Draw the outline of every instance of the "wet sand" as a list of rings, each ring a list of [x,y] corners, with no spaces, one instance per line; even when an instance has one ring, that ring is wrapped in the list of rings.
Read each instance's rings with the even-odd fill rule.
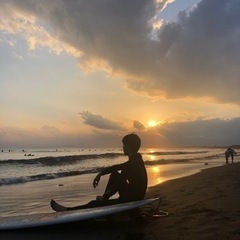
[[[154,240],[158,239],[171,240],[179,239],[190,240],[208,240],[212,239],[225,240],[236,240],[240,239],[240,202],[240,162],[232,164],[206,169],[196,174],[178,179],[168,181],[149,189],[146,197],[151,197],[156,195],[160,195],[162,199],[161,210],[166,210],[169,214],[167,217],[157,218],[149,223],[123,222],[105,222],[81,223],[42,229],[36,229],[16,231],[0,232],[1,239],[26,239],[24,240],[33,239],[37,240],[39,239],[50,238],[58,240],[65,239],[95,239],[106,240],[110,239],[119,240],[130,240],[134,239],[141,240]]]
[[[188,240],[193,239],[202,239],[235,240],[240,239],[240,202],[240,163],[237,163],[204,170],[197,174],[179,179],[170,181],[151,189],[149,196],[160,193],[163,200],[161,208],[169,212],[169,216],[165,218],[159,219],[145,228],[145,234],[150,237],[152,235],[156,239],[184,239]]]

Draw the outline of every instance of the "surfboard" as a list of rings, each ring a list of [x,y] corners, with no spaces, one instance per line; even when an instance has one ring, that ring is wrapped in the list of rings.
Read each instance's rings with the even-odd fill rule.
[[[92,208],[79,210],[59,212],[53,212],[44,214],[36,214],[21,216],[12,217],[0,218],[0,230],[8,230],[29,228],[49,226],[53,225],[70,223],[72,222],[76,222],[93,219],[110,215],[118,214],[119,213],[128,211],[132,209],[140,208],[140,207],[153,204],[155,202],[159,203],[159,198],[151,198],[153,199],[148,199],[132,202],[107,206]]]

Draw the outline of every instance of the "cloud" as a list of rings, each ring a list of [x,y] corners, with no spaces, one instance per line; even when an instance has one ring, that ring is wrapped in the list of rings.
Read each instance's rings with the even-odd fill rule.
[[[46,136],[50,136],[48,137],[55,136],[60,136],[62,134],[60,130],[57,128],[52,126],[44,125],[41,129],[41,133],[45,135]]]
[[[14,127],[4,127],[0,128],[0,146],[9,148],[20,147],[37,147],[46,146],[44,147],[56,145],[57,146],[63,142],[66,137],[60,130],[52,126],[50,126],[44,125],[44,126],[38,129],[30,129]]]
[[[121,147],[121,141],[123,136],[132,131],[125,129],[124,131],[117,125],[110,128],[112,122],[103,118],[100,116],[85,112],[84,115],[87,120],[89,125],[94,126],[98,129],[104,129],[121,130],[123,131],[96,131],[86,134],[78,132],[70,134],[63,133],[56,128],[51,126],[44,126],[38,129],[10,128],[11,127],[0,128],[0,145],[2,148],[47,147]],[[158,147],[191,146],[222,146],[239,145],[240,137],[238,129],[240,129],[240,118],[234,118],[229,120],[215,119],[190,121],[171,123],[165,123],[151,129],[147,128],[143,129],[138,128],[136,132],[141,138],[143,147]],[[141,126],[140,122],[135,121],[136,126]]]
[[[136,132],[142,139],[143,147],[168,147],[201,146],[220,146],[239,145],[240,140],[240,136],[238,130],[236,129],[240,129],[240,118],[226,119],[225,120],[216,118],[215,119],[203,120],[199,120],[180,122],[164,123],[155,127],[151,128],[144,128],[143,124],[137,121],[134,121],[134,125]],[[114,142],[115,144],[119,143],[124,134],[131,132],[131,130],[126,131],[123,133],[119,133],[109,132],[112,134],[97,132],[93,135],[86,138],[90,138],[93,143],[99,144],[99,142],[104,141],[105,146]]]
[[[84,121],[85,124],[92,126],[99,129],[112,130],[119,130],[121,131],[126,130],[122,125],[121,123],[118,123],[102,117],[101,115],[93,114],[87,111],[82,111],[84,112],[79,113],[82,117]]]
[[[18,34],[26,40],[29,50],[34,50],[39,48],[48,47],[49,51],[55,54],[60,54],[63,52],[67,52],[67,53],[76,57],[80,57],[82,53],[68,44],[60,41],[52,35],[51,36],[51,31],[49,31],[40,25],[38,23],[37,17],[30,13],[26,14],[26,11],[19,11],[15,6],[14,1],[12,2],[6,3],[6,1],[2,1],[0,4],[1,7],[0,10],[1,17],[0,22],[0,33],[2,32],[4,36],[5,40],[9,41],[9,45],[13,47],[16,43],[11,40],[12,35]]]
[[[229,120],[217,119],[201,120],[182,122],[170,123],[166,123],[161,125],[155,130],[155,134],[159,133],[159,143],[165,146],[170,146],[168,145],[177,146],[193,146],[191,145],[200,146],[216,146],[237,145],[240,141],[240,137],[239,133],[236,129],[240,129],[240,118],[234,118]]]
[[[121,141],[123,136],[123,134],[119,132],[111,131],[95,131],[92,133],[85,134],[81,132],[70,133],[64,133],[55,127],[44,125],[45,126],[35,129],[31,129],[12,127],[8,127],[0,128],[0,145],[2,149],[5,148],[11,149],[14,148],[41,148],[78,147],[82,148],[85,147],[121,147],[122,145]]]
[[[77,58],[82,66],[105,66],[105,70],[122,75],[126,80],[128,87],[137,92],[154,97],[173,99],[189,97],[198,98],[204,97],[219,102],[240,104],[239,86],[240,88],[240,69],[238,65],[240,58],[240,14],[240,2],[235,0],[221,0],[217,1],[203,0],[190,12],[180,12],[177,21],[163,24],[161,28],[157,30],[155,39],[151,39],[152,24],[158,12],[164,8],[169,1],[140,0],[80,0],[60,0],[50,1],[10,0],[1,2],[0,10],[7,6],[14,7],[15,11],[11,15],[21,12],[22,16],[32,17],[34,23],[26,26],[22,22],[20,29],[25,26],[22,31],[28,38],[29,46],[35,47],[37,42],[45,42],[44,46],[53,47],[57,41],[71,47],[81,53]],[[46,37],[47,39],[42,38],[38,39],[28,35],[26,31],[27,27],[34,32]],[[35,26],[41,21],[51,26],[51,31],[41,28],[34,30]],[[19,31],[15,28],[8,26],[12,32]],[[1,22],[0,26],[6,26],[6,22]],[[54,51],[60,51],[57,44]]]
[[[158,3],[162,3],[165,5],[162,6],[162,10],[165,9],[167,5],[175,1],[176,0],[166,0],[168,1],[162,0],[157,0]]]
[[[134,128],[138,130],[144,130],[145,128],[145,126],[140,122],[135,120],[133,123]]]

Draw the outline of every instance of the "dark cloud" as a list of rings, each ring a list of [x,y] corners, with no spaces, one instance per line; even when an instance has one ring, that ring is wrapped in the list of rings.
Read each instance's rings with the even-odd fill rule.
[[[133,123],[133,127],[138,130],[144,130],[145,128],[145,126],[140,122],[135,120]]]
[[[157,133],[161,133],[161,143],[166,146],[172,145],[179,146],[190,146],[194,145],[199,146],[212,146],[219,145],[217,146],[226,145],[236,145],[240,143],[240,137],[238,129],[240,129],[240,118],[234,118],[230,120],[215,119],[207,120],[200,120],[185,122],[171,123],[167,123],[160,126],[156,131]]]
[[[164,64],[159,66],[165,77],[165,81],[154,81],[157,83],[164,83],[164,88],[168,97],[175,97],[194,96],[198,97],[205,96],[212,97],[223,102],[233,102],[240,103],[239,94],[232,89],[240,86],[240,81],[238,80],[240,73],[238,66],[237,66],[240,59],[240,44],[238,40],[240,36],[239,27],[240,29],[240,16],[238,13],[240,9],[240,1],[226,0],[215,1],[203,0],[198,5],[189,15],[185,12],[179,13],[179,22],[167,24],[159,31],[159,39],[164,47],[165,51],[162,59]],[[166,64],[166,71],[161,68]]]
[[[78,0],[32,1],[28,0],[16,1],[12,0],[6,2],[13,4],[21,9],[32,13],[46,21],[52,28],[56,37],[83,52],[84,56],[79,60],[83,65],[87,62],[102,60],[107,62],[113,71],[124,74],[129,87],[139,92],[144,92],[155,96],[171,98],[182,98],[187,96],[196,97],[209,97],[221,102],[240,103],[239,87],[240,69],[238,65],[240,58],[240,1],[232,0],[202,0],[190,13],[186,12],[179,13],[178,21],[167,23],[157,32],[157,39],[153,40],[149,37],[152,31],[151,24],[156,14],[164,5],[168,1],[163,1],[158,4],[153,0],[90,0]]]
[[[123,131],[121,130],[126,130],[122,125],[121,123],[118,123],[102,117],[101,115],[93,114],[87,111],[82,111],[84,112],[79,113],[82,117],[84,121],[85,124],[92,126],[99,129],[112,130],[118,130]]]

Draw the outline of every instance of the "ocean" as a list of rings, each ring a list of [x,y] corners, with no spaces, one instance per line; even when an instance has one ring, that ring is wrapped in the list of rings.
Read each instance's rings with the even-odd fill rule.
[[[1,217],[21,215],[48,212],[52,211],[49,205],[49,201],[53,198],[65,205],[72,206],[85,203],[102,194],[109,176],[103,176],[99,185],[95,190],[92,186],[93,179],[100,169],[116,164],[121,163],[127,160],[120,148],[88,148],[90,149],[65,148],[61,149],[2,149],[0,153],[0,213]],[[148,187],[156,185],[168,180],[193,174],[203,169],[225,164],[224,153],[225,149],[219,148],[170,148],[162,149],[145,148],[140,151],[143,157],[148,174]]]

